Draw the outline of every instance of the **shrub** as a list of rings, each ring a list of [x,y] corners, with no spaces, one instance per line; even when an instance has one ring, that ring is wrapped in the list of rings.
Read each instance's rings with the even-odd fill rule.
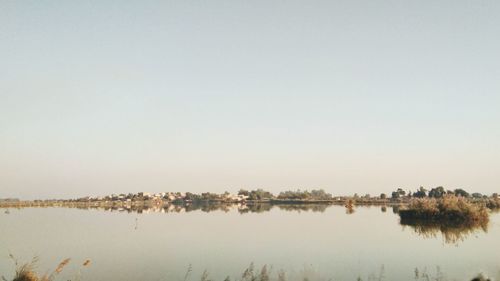
[[[416,219],[432,221],[439,221],[457,224],[474,224],[488,222],[488,213],[484,204],[475,204],[462,197],[447,195],[440,199],[418,199],[412,200],[407,208],[399,212],[401,219]]]

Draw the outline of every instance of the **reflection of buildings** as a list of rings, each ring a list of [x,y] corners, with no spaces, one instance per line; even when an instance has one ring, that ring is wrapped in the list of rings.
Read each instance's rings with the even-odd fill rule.
[[[285,211],[294,211],[299,212],[304,211],[319,212],[323,212],[332,205],[324,204],[283,204],[275,205],[267,203],[249,204],[240,203],[228,204],[206,203],[196,204],[192,203],[182,204],[116,204],[107,204],[80,203],[76,204],[65,204],[57,206],[89,210],[98,210],[114,212],[121,212],[145,214],[154,213],[183,213],[197,211],[207,212],[220,211],[225,212],[236,211],[242,214],[247,213],[258,213],[267,212],[274,208]]]
[[[142,201],[133,201],[129,199],[125,199],[125,201],[56,201],[58,200],[50,201],[29,202],[29,204],[17,204],[12,208],[35,207],[54,207],[73,208],[89,210],[100,210],[114,212],[121,212],[145,214],[152,213],[185,213],[195,211],[209,212],[216,211],[228,212],[232,211],[236,211],[242,214],[247,213],[261,213],[270,211],[274,209],[293,212],[322,212],[333,206],[340,207],[344,204],[316,203],[291,203],[281,202],[277,203],[269,202],[254,202],[250,201],[233,203],[229,202],[209,202],[205,201],[197,202],[176,201],[170,202],[152,200]],[[355,207],[353,205],[346,208],[346,214],[351,214],[355,213]],[[146,193],[139,193],[143,196],[151,196]],[[371,205],[363,205],[359,207],[368,207]],[[118,198],[122,195],[116,195]],[[395,206],[393,210],[397,210]]]

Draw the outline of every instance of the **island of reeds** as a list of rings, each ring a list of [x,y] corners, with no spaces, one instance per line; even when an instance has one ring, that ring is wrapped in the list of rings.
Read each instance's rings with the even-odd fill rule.
[[[476,203],[463,197],[451,195],[445,195],[444,197],[436,199],[437,198],[418,199],[412,200],[405,208],[400,210],[399,213],[402,221],[413,221],[418,220],[430,223],[445,223],[451,225],[470,225],[483,224],[488,221],[488,212],[486,204]]]

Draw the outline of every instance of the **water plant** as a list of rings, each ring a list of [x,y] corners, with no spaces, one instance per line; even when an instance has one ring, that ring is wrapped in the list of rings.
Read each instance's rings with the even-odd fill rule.
[[[448,225],[483,225],[489,221],[488,211],[485,205],[481,203],[475,203],[461,196],[447,195],[442,198],[437,199],[433,198],[417,199],[412,200],[409,205],[399,211],[399,213],[402,223],[414,220],[421,220],[419,221],[446,223]]]

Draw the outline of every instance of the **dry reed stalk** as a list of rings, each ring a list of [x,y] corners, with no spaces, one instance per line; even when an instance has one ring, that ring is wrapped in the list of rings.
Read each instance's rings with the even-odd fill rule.
[[[68,258],[64,260],[58,265],[58,266],[55,271],[55,272],[59,274],[70,261],[72,259]]]

